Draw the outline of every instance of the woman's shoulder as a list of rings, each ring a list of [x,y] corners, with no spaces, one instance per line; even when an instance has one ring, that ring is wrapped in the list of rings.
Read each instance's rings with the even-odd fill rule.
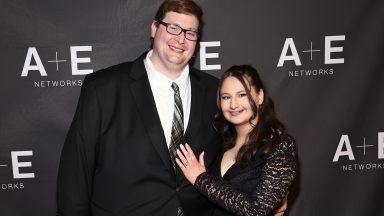
[[[276,148],[275,149],[271,154],[271,155],[282,154],[292,154],[296,155],[297,148],[296,147],[296,142],[294,138],[294,137],[289,134],[280,134],[275,140],[276,144]]]
[[[285,144],[288,145],[295,145],[296,141],[295,141],[294,137],[289,134],[283,133],[285,134],[281,134],[277,137],[276,141],[279,143]]]

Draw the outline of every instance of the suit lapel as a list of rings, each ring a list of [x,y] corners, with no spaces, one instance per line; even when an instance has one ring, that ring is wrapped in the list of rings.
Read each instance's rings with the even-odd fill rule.
[[[208,142],[204,143],[189,143],[192,138],[201,136],[197,134],[202,132],[199,128],[206,122],[202,122],[205,117],[203,113],[205,108],[205,103],[208,103],[207,98],[207,87],[205,83],[201,81],[201,79],[193,68],[190,72],[191,88],[192,93],[191,104],[191,109],[190,114],[189,121],[185,135],[184,142],[191,144],[192,149],[196,152],[197,149],[203,149],[205,152],[205,164],[208,168],[215,159],[221,148],[219,141],[221,140],[217,134],[212,134],[212,136],[218,136],[211,140],[213,143]],[[213,115],[211,118],[213,119]]]
[[[143,61],[145,54],[133,62],[131,73],[131,77],[135,80],[130,86],[132,94],[137,105],[138,111],[140,116],[143,121],[149,136],[151,140],[153,145],[163,162],[166,166],[173,173],[172,163],[169,154],[161,123],[158,114],[156,106]]]
[[[200,126],[202,118],[203,118],[202,114],[203,108],[203,103],[205,95],[205,86],[201,83],[200,79],[195,72],[194,72],[192,68],[190,72],[191,90],[191,107],[189,119],[187,128],[185,133],[184,142],[189,142],[187,141],[192,139],[190,138],[199,135],[195,133],[198,131],[198,127]]]

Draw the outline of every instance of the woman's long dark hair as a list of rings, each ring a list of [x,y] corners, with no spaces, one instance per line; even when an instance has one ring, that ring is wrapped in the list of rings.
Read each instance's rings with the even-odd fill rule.
[[[217,131],[221,134],[224,142],[224,152],[235,146],[237,135],[234,125],[226,120],[223,115],[220,104],[221,97],[220,96],[220,91],[224,80],[229,77],[235,77],[241,82],[244,87],[250,104],[253,111],[253,115],[249,121],[253,127],[245,144],[240,149],[235,160],[243,166],[249,165],[251,160],[259,148],[263,145],[267,145],[264,153],[268,154],[277,146],[275,141],[277,137],[285,132],[285,126],[277,118],[274,108],[274,104],[267,91],[256,69],[249,65],[236,65],[229,68],[221,77],[217,93],[217,104],[219,112],[215,115],[214,126]],[[251,95],[250,88],[252,85],[258,94],[262,88],[264,95],[264,99],[258,110],[254,100]],[[258,119],[256,126],[251,121],[257,117]]]

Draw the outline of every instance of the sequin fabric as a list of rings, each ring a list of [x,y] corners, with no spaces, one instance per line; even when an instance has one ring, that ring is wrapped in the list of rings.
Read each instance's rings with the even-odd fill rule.
[[[233,215],[250,216],[263,216],[271,214],[275,209],[281,205],[282,199],[287,193],[296,176],[298,167],[296,146],[295,141],[292,136],[284,134],[279,136],[276,140],[278,144],[276,148],[269,155],[259,156],[254,161],[255,164],[248,170],[239,173],[229,181],[207,172],[203,173],[196,178],[195,187],[202,193],[208,197],[211,201],[220,206]]]

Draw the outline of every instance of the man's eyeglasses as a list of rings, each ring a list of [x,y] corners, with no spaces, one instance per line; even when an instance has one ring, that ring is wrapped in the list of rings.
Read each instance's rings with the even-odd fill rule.
[[[179,35],[183,32],[185,33],[184,36],[187,39],[191,41],[195,41],[197,40],[199,36],[198,32],[191,30],[184,29],[179,26],[175,24],[172,24],[164,22],[160,20],[157,20],[158,23],[163,25],[166,27],[166,31],[170,34],[178,36]]]

